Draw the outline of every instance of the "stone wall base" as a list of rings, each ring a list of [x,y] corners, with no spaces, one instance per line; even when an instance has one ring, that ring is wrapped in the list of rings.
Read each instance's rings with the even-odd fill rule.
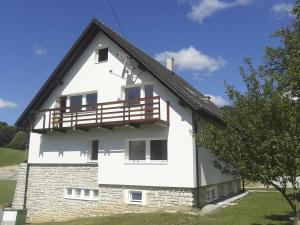
[[[97,165],[36,165],[32,164],[29,166],[28,177],[27,194],[26,209],[28,210],[27,217],[27,222],[35,222],[58,221],[67,220],[81,217],[98,216],[126,213],[149,212],[173,210],[191,210],[195,205],[197,193],[195,188],[157,187],[134,186],[114,185],[99,185],[97,182],[97,175],[98,169]],[[207,189],[217,186],[218,196],[222,197],[238,191],[240,188],[239,181],[230,181],[218,184],[199,188],[199,200],[202,206],[207,204],[206,193]],[[94,200],[74,199],[66,198],[65,191],[66,187],[72,188],[89,189],[99,190],[99,200]],[[21,164],[16,190],[13,203],[13,207],[19,209],[23,208],[24,202],[26,164]],[[141,190],[145,196],[145,204],[128,204],[126,194],[129,190]]]

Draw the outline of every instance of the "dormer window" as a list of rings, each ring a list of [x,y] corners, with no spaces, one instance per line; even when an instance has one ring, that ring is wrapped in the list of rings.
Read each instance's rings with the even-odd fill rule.
[[[97,54],[98,58],[97,56],[97,60],[98,64],[100,62],[104,62],[108,60],[108,48],[101,48],[100,50],[99,48]]]

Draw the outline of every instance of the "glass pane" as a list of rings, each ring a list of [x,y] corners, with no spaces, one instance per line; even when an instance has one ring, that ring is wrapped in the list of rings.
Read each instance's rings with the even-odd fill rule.
[[[71,188],[67,188],[67,195],[70,196],[72,195],[72,189]]]
[[[146,99],[148,97],[153,97],[153,85],[146,85],[145,88],[145,95]]]
[[[89,197],[90,195],[90,190],[84,190],[84,195],[85,197]]]
[[[129,160],[145,160],[146,152],[146,142],[144,141],[130,141],[129,144]]]
[[[94,110],[96,109],[97,99],[97,93],[92,93],[94,94],[87,94],[86,97],[86,103],[88,106],[87,105],[87,110]]]
[[[75,189],[75,195],[77,196],[81,196],[81,189]]]
[[[135,100],[140,99],[140,87],[134,87],[130,88],[126,88],[125,91],[125,100],[131,100],[126,103],[129,105],[133,105],[140,104],[138,103],[140,102]]]
[[[82,95],[78,95],[80,96],[71,96],[70,99],[70,105],[71,111],[76,112],[76,111],[80,111],[81,110],[82,102]]]
[[[142,201],[142,192],[131,192],[131,201],[134,201],[138,202]]]
[[[91,160],[98,160],[98,140],[93,140],[92,143],[92,149],[91,156]]]
[[[146,99],[145,102],[145,111],[146,117],[144,118],[149,119],[153,117],[153,112],[152,108],[154,107],[153,103],[153,99]],[[145,98],[149,98],[153,97],[153,85],[146,85],[145,88]],[[157,105],[154,106],[157,107]]]
[[[153,160],[167,160],[167,140],[151,140],[150,143],[150,159]]]
[[[99,195],[99,194],[98,190],[94,190],[94,197],[98,197]]]
[[[105,49],[99,49],[98,54],[98,62],[107,61],[108,59],[108,48],[103,48]]]

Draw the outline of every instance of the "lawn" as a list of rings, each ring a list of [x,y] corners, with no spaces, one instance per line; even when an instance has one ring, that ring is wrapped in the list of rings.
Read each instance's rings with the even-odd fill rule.
[[[246,197],[240,200],[237,205],[228,207],[220,210],[216,213],[212,215],[202,217],[198,216],[180,213],[162,213],[140,214],[129,214],[105,217],[99,217],[80,219],[66,222],[54,223],[46,223],[42,225],[117,225],[164,225],[282,225],[289,224],[289,216],[290,210],[287,204],[278,192],[267,192],[265,193],[251,193]]]
[[[0,206],[2,205],[6,205],[12,203],[14,193],[16,184],[16,181],[3,180],[5,181],[0,180]]]
[[[5,166],[19,164],[25,160],[26,156],[26,151],[22,150],[18,150],[7,148],[0,148],[0,167]]]

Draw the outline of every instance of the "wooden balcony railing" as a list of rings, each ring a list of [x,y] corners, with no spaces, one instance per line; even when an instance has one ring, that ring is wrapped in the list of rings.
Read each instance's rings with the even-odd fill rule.
[[[165,120],[162,120],[161,115],[161,105],[160,96],[155,96],[157,97],[143,98],[132,100],[124,100],[100,103],[92,105],[84,105],[73,107],[56,108],[41,110],[34,112],[35,122],[33,125],[34,131],[42,133],[51,130],[62,131],[70,129],[77,129],[86,130],[90,128],[95,128],[99,127],[108,128],[115,126],[125,125],[138,126],[142,124],[153,123],[160,123],[168,125],[169,123],[169,103],[166,104]]]

